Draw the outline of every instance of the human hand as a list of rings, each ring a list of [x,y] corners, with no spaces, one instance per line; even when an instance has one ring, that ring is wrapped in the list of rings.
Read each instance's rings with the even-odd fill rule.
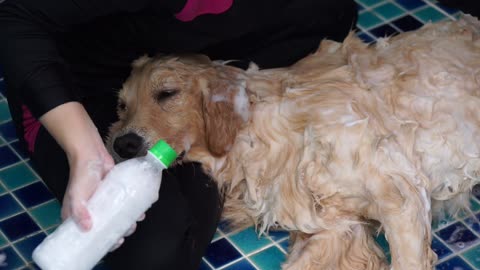
[[[94,193],[104,177],[114,165],[114,161],[106,149],[98,132],[90,117],[81,104],[76,102],[71,102],[60,105],[48,112],[39,119],[42,123],[63,149],[67,156],[70,168],[70,174],[66,192],[64,198],[62,208],[62,220],[71,217],[85,231],[90,230],[93,225],[92,220],[87,208],[87,202]],[[126,234],[126,237],[135,231],[136,225],[135,223]],[[119,245],[123,242],[122,238],[119,242]]]

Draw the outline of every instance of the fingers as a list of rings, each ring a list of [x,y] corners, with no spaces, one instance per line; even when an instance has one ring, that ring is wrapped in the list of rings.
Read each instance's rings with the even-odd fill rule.
[[[109,252],[112,252],[117,249],[124,243],[125,239],[123,238],[121,238],[117,243],[110,248]]]
[[[125,234],[123,238],[121,238],[114,246],[113,245],[109,251],[110,252],[112,252],[117,249],[124,243],[125,239],[125,237],[129,237],[130,236],[135,232],[137,227],[137,223],[134,223]],[[145,218],[145,213],[138,218],[137,222],[143,221]]]
[[[133,234],[135,231],[137,227],[137,225],[135,222],[125,234],[124,237],[127,237]]]
[[[72,206],[72,217],[78,225],[80,225],[81,229],[85,231],[89,231],[91,229],[92,225],[92,220],[90,215],[86,206],[86,202],[82,201],[78,202],[80,203],[73,203]]]

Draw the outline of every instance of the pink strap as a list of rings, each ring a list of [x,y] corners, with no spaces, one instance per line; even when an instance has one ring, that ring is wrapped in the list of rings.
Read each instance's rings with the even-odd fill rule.
[[[186,22],[191,21],[200,15],[207,14],[219,14],[224,12],[228,10],[233,4],[233,0],[187,0],[187,3],[181,11],[175,15],[177,19]]]
[[[22,117],[23,119],[22,123],[24,130],[24,139],[25,139],[27,143],[27,147],[29,152],[32,153],[34,152],[35,142],[40,126],[41,128],[41,123],[35,118],[33,116],[27,106],[23,105],[22,104],[22,109],[23,113]]]

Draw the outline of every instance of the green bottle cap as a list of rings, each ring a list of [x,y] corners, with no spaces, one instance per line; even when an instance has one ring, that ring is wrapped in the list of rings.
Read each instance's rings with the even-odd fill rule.
[[[171,148],[165,141],[161,140],[160,140],[148,151],[152,154],[157,158],[167,167],[169,167],[173,161],[177,158],[177,155],[174,149]]]

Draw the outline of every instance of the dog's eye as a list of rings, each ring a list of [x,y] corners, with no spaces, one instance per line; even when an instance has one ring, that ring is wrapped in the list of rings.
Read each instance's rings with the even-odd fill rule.
[[[120,101],[118,105],[118,110],[120,111],[124,111],[126,110],[126,106],[125,102],[121,101]]]
[[[179,92],[177,89],[163,89],[155,94],[155,99],[157,102],[161,102],[175,95]]]

